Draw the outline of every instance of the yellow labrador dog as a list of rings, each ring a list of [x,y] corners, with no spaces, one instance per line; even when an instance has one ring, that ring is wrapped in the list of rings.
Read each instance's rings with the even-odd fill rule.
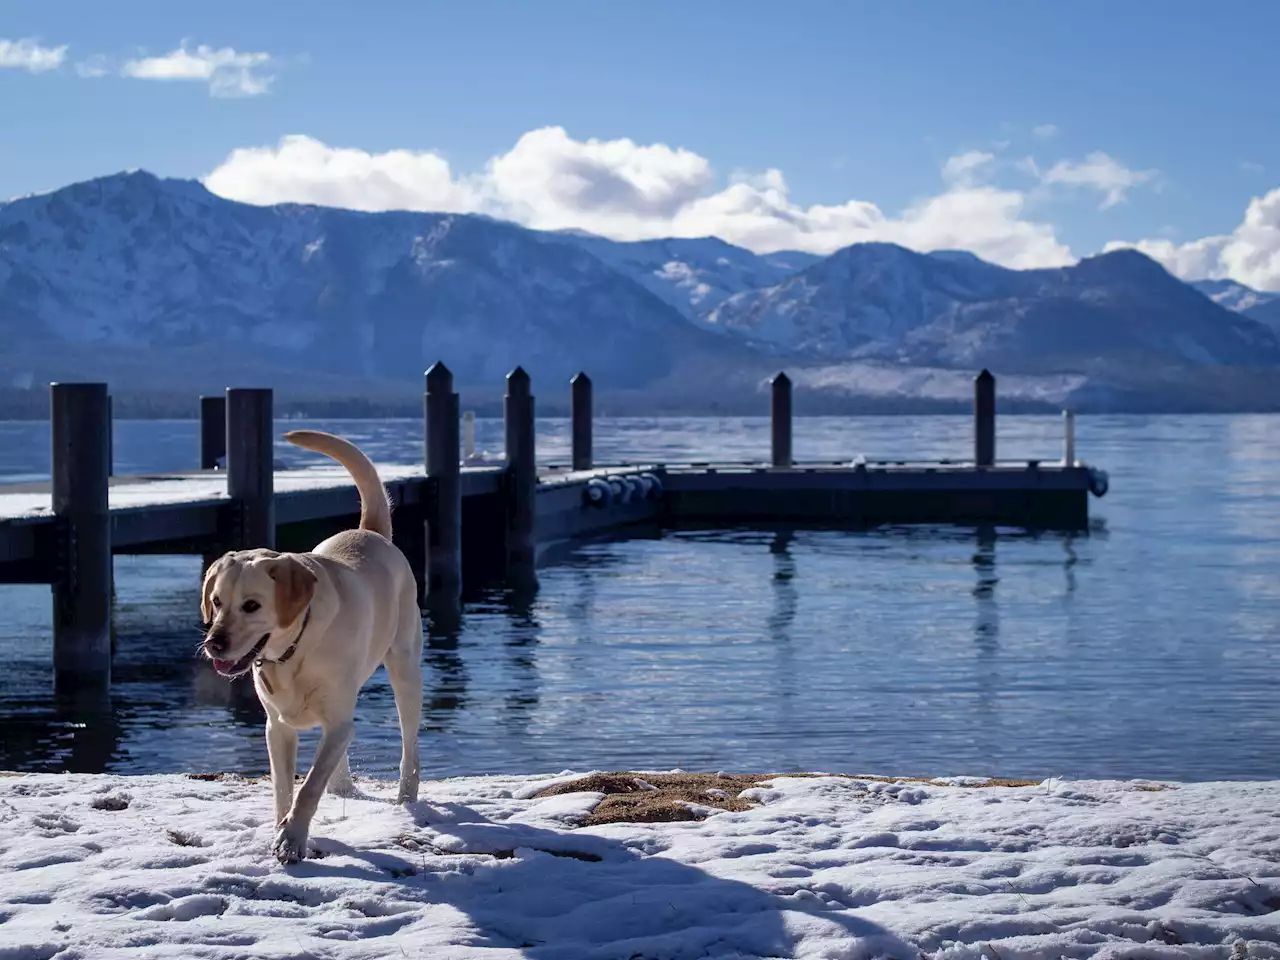
[[[354,791],[347,754],[358,692],[380,664],[385,665],[394,694],[402,738],[398,803],[416,801],[419,787],[418,733],[421,713],[423,632],[414,577],[406,557],[392,542],[390,503],[374,466],[356,446],[331,434],[303,429],[285,434],[285,440],[338,460],[353,477],[361,497],[360,529],[344,531],[322,542],[310,553],[279,553],[265,548],[227,553],[209,567],[203,582],[201,611],[208,630],[202,647],[219,674],[233,678],[252,670],[254,686],[267,714],[266,734],[278,827],[272,850],[281,862],[295,862],[306,856],[310,824],[326,784],[333,795],[346,796]],[[317,726],[323,731],[311,769],[294,797],[298,730]]]

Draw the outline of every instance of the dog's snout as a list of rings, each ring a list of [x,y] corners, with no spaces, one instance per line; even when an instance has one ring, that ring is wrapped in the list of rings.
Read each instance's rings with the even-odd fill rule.
[[[206,649],[212,654],[220,654],[225,652],[228,648],[230,643],[226,635],[221,632],[212,632],[206,637],[205,644]]]

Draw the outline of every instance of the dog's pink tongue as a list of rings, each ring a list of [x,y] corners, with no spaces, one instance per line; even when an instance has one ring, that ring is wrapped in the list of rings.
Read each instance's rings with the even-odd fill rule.
[[[212,662],[215,668],[218,672],[225,672],[235,665],[235,661],[215,658]]]

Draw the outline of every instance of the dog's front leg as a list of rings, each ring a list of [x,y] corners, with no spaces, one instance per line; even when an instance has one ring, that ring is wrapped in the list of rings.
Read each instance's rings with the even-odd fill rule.
[[[272,719],[269,708],[266,734],[275,805],[275,822],[278,827],[288,815],[293,803],[298,744],[298,735],[296,730],[278,719]]]
[[[282,863],[297,862],[305,857],[310,825],[322,794],[352,740],[354,729],[352,721],[348,720],[340,724],[323,728],[313,765],[294,799],[292,808],[281,823],[273,845],[273,852]]]

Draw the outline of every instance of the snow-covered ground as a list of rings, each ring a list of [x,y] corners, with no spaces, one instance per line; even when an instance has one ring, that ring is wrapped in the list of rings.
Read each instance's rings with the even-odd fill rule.
[[[574,826],[602,797],[582,792],[536,799],[547,779],[496,777],[426,783],[417,805],[394,807],[393,785],[359,781],[364,797],[346,800],[325,796],[312,830],[317,857],[286,869],[270,858],[270,784],[233,778],[209,781],[180,776],[0,775],[0,958],[193,957],[534,958],[861,957],[1280,957],[1280,783],[1199,783],[1156,789],[1140,783],[1050,781],[1030,788],[829,778],[777,778],[747,792],[759,805],[743,812],[719,812],[701,822]]]

